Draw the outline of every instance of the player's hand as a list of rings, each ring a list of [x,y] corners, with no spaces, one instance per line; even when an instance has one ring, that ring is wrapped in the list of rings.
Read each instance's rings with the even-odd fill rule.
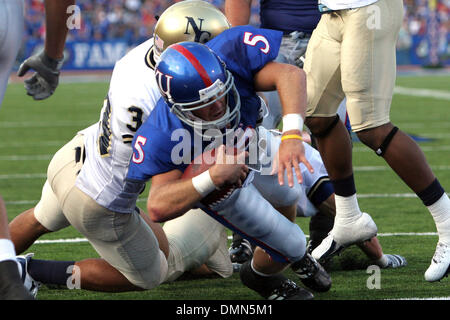
[[[299,183],[303,183],[303,180],[300,168],[300,163],[303,163],[312,174],[314,170],[308,160],[306,159],[304,146],[303,145],[303,141],[298,139],[286,139],[281,142],[277,155],[275,156],[273,169],[272,170],[272,174],[278,173],[278,180],[280,185],[284,185],[284,173],[286,169],[289,188],[294,186],[293,168],[294,168],[295,174]],[[292,134],[301,135],[301,131],[295,130],[293,132],[289,131],[283,134],[285,135],[288,134]]]
[[[45,51],[43,51],[39,54],[35,54],[24,61],[20,66],[17,75],[20,77],[24,76],[28,70],[32,69],[36,71],[32,77],[24,81],[24,85],[28,95],[33,97],[34,100],[42,100],[51,96],[58,85],[59,81],[59,71],[62,65],[63,59],[57,60],[51,58],[46,55]]]
[[[221,145],[217,150],[217,152],[215,160],[215,164],[210,168],[210,172],[211,178],[216,187],[221,188],[225,186],[232,186],[237,188],[241,187],[247,176],[249,171],[248,167],[245,164],[245,159],[248,155],[248,152],[244,151],[237,154],[235,154],[234,150],[229,150],[227,153],[225,146]]]

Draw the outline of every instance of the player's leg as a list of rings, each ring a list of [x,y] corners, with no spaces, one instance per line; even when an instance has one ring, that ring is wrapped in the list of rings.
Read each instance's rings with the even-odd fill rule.
[[[341,62],[346,53],[343,52],[345,39],[341,31],[345,30],[342,16],[346,10],[335,13],[324,14],[310,41],[306,55],[305,70],[307,74],[308,92],[308,106],[306,123],[315,137],[321,156],[333,185],[336,196],[336,220],[332,231],[334,242],[324,248],[319,247],[313,252],[313,256],[320,260],[325,255],[331,255],[341,246],[345,246],[372,238],[377,232],[376,226],[370,216],[360,211],[356,198],[356,189],[353,177],[352,160],[352,143],[345,126],[336,116],[336,111],[344,96],[341,81],[341,73],[346,72],[342,67]],[[353,14],[357,14],[361,10],[356,10]],[[347,98],[347,109],[350,101]],[[361,50],[364,54],[368,50]],[[360,45],[365,43],[360,40]],[[346,57],[350,63],[352,61]]]
[[[273,206],[275,212],[280,212],[289,221],[296,226],[294,222],[296,215],[296,206],[299,199],[301,188],[297,183],[293,189],[286,186],[279,186],[276,175],[264,175],[256,174],[253,184],[267,202]],[[331,280],[323,269],[305,250],[300,259],[297,258],[291,267],[299,276],[303,283],[310,288],[316,291],[327,291],[331,285]],[[263,254],[264,252],[261,248],[257,248],[253,256],[252,265],[255,269],[263,274],[268,274],[273,273],[276,268],[284,269],[281,265],[276,266],[268,260],[268,256]],[[281,232],[281,239],[286,240],[285,236],[288,232]],[[307,249],[302,247],[301,249]]]
[[[242,267],[240,272],[242,283],[266,298],[272,297],[272,293],[283,291],[279,294],[286,299],[303,299],[311,294],[305,294],[305,290],[298,287],[284,278],[279,278],[278,274],[286,268],[292,261],[296,262],[302,259],[306,251],[306,239],[301,229],[273,208],[268,201],[264,199],[254,186],[251,184],[246,187],[237,190],[226,200],[218,205],[211,208],[204,208],[205,212],[233,231],[237,232],[250,241],[265,250],[253,256],[252,260],[246,262],[247,268]],[[260,292],[261,287],[266,289]]]
[[[183,215],[175,219],[165,222],[163,228],[169,243],[168,272],[165,282],[173,281],[186,272],[190,272],[197,275],[217,274],[225,278],[230,276],[233,272],[231,261],[228,255],[227,244],[227,235],[225,227],[200,209],[192,209]]]
[[[41,198],[36,207],[30,209],[20,214],[12,220],[9,227],[10,227],[11,238],[14,243],[17,253],[20,254],[29,248],[38,238],[44,234],[60,230],[70,225],[63,213],[58,201],[47,180],[44,184],[42,191]]]
[[[401,1],[383,1],[376,2],[381,11],[381,17],[388,16],[390,20],[381,19],[381,29],[375,33],[379,35],[375,41],[373,59],[377,70],[371,88],[375,97],[373,101],[376,110],[380,111],[377,118],[386,120],[378,125],[369,125],[365,127],[363,123],[359,126],[357,134],[361,141],[382,156],[389,165],[397,174],[418,196],[429,210],[436,224],[439,236],[439,240],[436,252],[436,256],[425,275],[426,280],[433,281],[441,279],[445,274],[450,264],[450,200],[429,166],[424,154],[416,143],[406,134],[389,122],[389,109],[395,81],[395,45],[399,28],[401,24],[403,11]],[[382,118],[383,114],[387,118]]]
[[[27,272],[35,280],[47,284],[66,286],[78,284],[79,288],[96,291],[109,292],[135,291],[153,288],[162,282],[167,270],[167,263],[165,255],[159,247],[158,241],[152,230],[137,211],[131,214],[123,214],[111,212],[100,206],[74,186],[72,191],[68,192],[66,199],[65,213],[72,225],[88,239],[101,258],[86,259],[79,261],[58,261],[31,259],[28,264]]]
[[[67,221],[86,237],[100,255],[101,259],[88,259],[76,262],[72,261],[45,261],[32,259],[28,265],[28,272],[35,280],[52,284],[67,285],[68,279],[78,279],[81,287],[87,289],[105,291],[122,291],[148,289],[158,285],[165,276],[167,268],[167,262],[164,254],[159,247],[158,241],[153,231],[140,215],[138,210],[131,214],[123,214],[112,212],[99,205],[75,186],[76,174],[82,167],[82,161],[77,155],[77,150],[82,149],[84,141],[83,136],[78,135],[55,154],[49,166],[48,175],[48,180],[51,187],[58,199]]]
[[[317,245],[328,236],[328,232],[332,230],[333,223],[329,224],[325,223],[330,221],[333,222],[335,214],[335,205],[334,194],[331,194],[325,201],[315,204],[319,210],[317,214],[311,218],[310,225],[310,241],[314,242],[311,246],[313,251]],[[369,240],[362,242],[356,244],[373,263],[383,268],[399,268],[407,265],[407,261],[403,256],[396,254],[384,254],[380,243],[377,237],[374,237]],[[330,218],[324,222],[319,219],[313,220],[314,217],[325,217]],[[327,233],[324,232],[328,229]]]
[[[341,70],[340,66],[341,44],[341,36],[338,32],[342,27],[340,18],[334,14],[323,14],[321,19],[310,40],[306,54],[304,69],[307,75],[308,106],[306,124],[317,140],[317,146],[320,152],[331,179],[338,179],[352,175],[351,142],[348,137],[345,127],[340,121],[336,121],[336,111],[344,96],[341,84]]]

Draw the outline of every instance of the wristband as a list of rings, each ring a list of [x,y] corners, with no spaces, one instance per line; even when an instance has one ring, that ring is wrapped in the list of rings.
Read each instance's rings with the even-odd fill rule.
[[[282,136],[281,141],[283,141],[289,139],[295,139],[303,141],[303,140],[302,136],[293,134],[289,135],[286,135]]]
[[[283,125],[282,132],[284,132],[292,130],[297,130],[302,131],[303,127],[304,121],[301,115],[296,113],[290,113],[292,114],[287,114],[283,116],[282,121],[283,121]]]
[[[197,192],[203,197],[207,195],[212,191],[216,189],[216,187],[213,182],[211,178],[209,170],[208,170],[193,178],[192,179],[192,183]]]

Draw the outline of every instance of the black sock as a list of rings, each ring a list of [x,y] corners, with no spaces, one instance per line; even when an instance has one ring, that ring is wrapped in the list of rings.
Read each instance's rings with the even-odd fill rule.
[[[67,283],[67,279],[72,276],[71,270],[68,273],[68,268],[74,265],[76,261],[61,261],[45,260],[31,259],[28,265],[28,272],[33,279],[37,281],[41,282],[45,284],[66,285]]]
[[[262,276],[256,273],[251,267],[251,260],[250,260],[242,264],[240,272],[240,278],[243,284],[249,288],[255,291],[265,298],[266,298],[271,294],[273,290],[277,288],[287,279],[284,275],[280,273],[272,275],[267,276]]]
[[[356,190],[353,173],[348,177],[343,179],[335,180],[331,180],[331,181],[333,185],[335,194],[339,196],[346,197],[347,197],[351,196],[356,193]]]
[[[433,204],[438,200],[441,198],[445,191],[439,182],[437,178],[426,188],[426,189],[416,194],[421,199],[425,206],[429,206]]]

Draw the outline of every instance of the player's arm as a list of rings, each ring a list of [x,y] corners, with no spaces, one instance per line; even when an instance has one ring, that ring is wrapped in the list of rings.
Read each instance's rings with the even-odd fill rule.
[[[313,173],[313,169],[305,156],[304,147],[302,143],[302,135],[303,121],[305,117],[306,107],[307,102],[306,97],[306,76],[303,70],[293,65],[274,62],[273,61],[268,63],[259,71],[255,74],[254,79],[255,89],[259,91],[266,91],[277,90],[280,98],[283,116],[283,135],[277,158],[278,170],[278,176],[280,185],[284,185],[284,171],[287,170],[288,185],[292,187],[294,183],[292,171],[293,166],[298,180],[301,184],[303,182],[299,163],[304,163],[309,170]]]
[[[75,4],[75,0],[45,0],[46,26],[45,53],[51,58],[57,60],[63,58],[63,52],[68,31],[67,24],[68,19],[71,13],[67,13],[68,7]]]
[[[225,14],[232,26],[245,25],[249,24],[251,14],[251,10],[252,0],[226,0],[225,5]]]
[[[173,170],[168,172],[156,175],[152,177],[151,186],[147,202],[147,209],[151,219],[156,222],[162,222],[176,218],[182,215],[194,206],[199,201],[202,199],[202,195],[195,190],[192,180],[187,179],[185,180],[181,180],[182,172],[179,170]]]
[[[63,61],[63,52],[68,31],[67,22],[70,14],[67,11],[68,7],[75,4],[75,0],[45,0],[46,22],[46,32],[45,47],[43,51],[32,56],[25,60],[19,68],[18,73],[19,78],[23,76],[31,69],[37,71],[31,78],[24,81],[25,87],[27,94],[31,96],[36,100],[42,100],[51,96],[58,85],[59,81],[59,70],[61,69]]]
[[[182,179],[182,172],[176,169],[153,176],[147,203],[147,210],[152,220],[156,222],[162,222],[176,218],[182,215],[193,207],[199,201],[217,188],[221,188],[228,185],[237,187],[241,187],[248,173],[248,168],[240,158],[247,156],[245,152],[237,155],[225,153],[225,146],[220,146],[217,152],[216,163],[206,171],[190,179]]]

